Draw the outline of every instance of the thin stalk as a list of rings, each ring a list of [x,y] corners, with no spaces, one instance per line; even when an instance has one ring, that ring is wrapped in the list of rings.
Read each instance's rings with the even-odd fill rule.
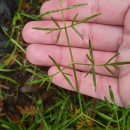
[[[99,122],[88,116],[84,114],[82,115],[87,119],[91,120],[96,123],[100,125],[105,128],[107,127],[103,124]],[[109,130],[110,130],[110,129],[109,128]]]
[[[115,63],[105,64],[107,63],[103,64],[94,64],[94,66],[107,66],[111,66],[115,67],[115,65],[119,65],[117,66],[121,65],[119,66],[123,65],[130,64],[130,62],[113,62]],[[75,63],[73,64],[80,65],[84,65],[85,67],[85,65],[89,66],[93,66],[92,64],[79,63]]]
[[[121,130],[120,126],[119,121],[117,110],[118,109],[114,109],[115,113],[115,114],[117,121],[118,130]]]
[[[64,16],[64,11],[62,10],[62,19],[64,24],[66,37],[67,41],[70,54],[72,64],[73,74],[74,72],[74,77],[76,84],[76,90],[77,88],[79,102],[81,113],[83,113],[83,110],[81,100],[81,96],[79,92],[78,79],[77,78],[75,66],[74,61],[73,55],[70,42],[67,29],[66,26],[66,22]],[[61,9],[62,9],[62,5],[61,4]]]
[[[34,27],[33,29],[41,30],[46,31],[50,31],[48,33],[52,32],[56,30],[62,30],[66,28],[66,29],[69,28],[73,28],[78,25],[82,23],[84,23],[93,18],[101,14],[93,14],[95,15],[91,15],[81,20],[80,21],[73,24],[73,22],[71,25],[62,27],[58,28],[60,27],[56,28],[44,28]],[[54,21],[53,19],[52,21]]]
[[[73,120],[66,125],[65,128],[66,128],[71,124],[82,116],[84,115],[81,113],[75,118],[73,119],[75,120]]]

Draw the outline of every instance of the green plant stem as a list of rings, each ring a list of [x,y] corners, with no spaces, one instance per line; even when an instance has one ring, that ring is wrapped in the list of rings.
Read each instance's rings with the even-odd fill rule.
[[[114,66],[117,65],[119,66],[123,65],[130,64],[130,62],[112,62],[114,63],[105,64],[107,63],[103,64],[94,64],[94,66]],[[93,66],[92,64],[79,63],[73,63],[77,65],[82,65]],[[70,66],[70,65],[69,64],[69,66]]]
[[[66,37],[68,44],[68,46],[69,50],[72,63],[72,65],[74,76],[75,81],[76,85],[77,93],[78,91],[78,95],[79,99],[78,97],[79,101],[79,102],[81,113],[83,113],[82,105],[81,100],[81,96],[79,92],[78,79],[77,78],[75,66],[74,61],[73,55],[70,42],[67,29],[66,26],[66,24],[64,16],[64,11],[62,10],[62,18],[64,25]],[[62,4],[61,7],[62,8]]]
[[[117,121],[118,130],[122,130],[120,128],[119,120],[118,116],[117,109],[114,109],[115,113],[115,114]],[[117,108],[117,107],[116,106],[116,108]]]

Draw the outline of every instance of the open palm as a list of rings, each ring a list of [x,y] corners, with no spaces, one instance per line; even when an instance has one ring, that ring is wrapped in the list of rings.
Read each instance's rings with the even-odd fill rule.
[[[81,63],[85,64],[90,63],[86,55],[89,51],[88,47],[89,47],[88,43],[89,39],[91,39],[94,57],[95,64],[104,64],[113,56],[118,52],[121,54],[111,62],[119,62],[130,61],[130,0],[121,1],[123,0],[104,0],[100,1],[96,0],[63,0],[63,8],[73,5],[81,3],[87,3],[87,6],[80,7],[70,10],[64,11],[66,21],[66,25],[70,25],[72,20],[74,16],[78,13],[77,21],[82,19],[93,14],[100,13],[102,14],[86,23],[81,24],[74,27],[82,34],[83,40],[76,34],[72,28],[68,28],[69,38],[71,43],[73,56],[76,63]],[[62,17],[61,11],[60,12],[45,16],[43,20],[30,22],[26,24],[23,30],[23,38],[27,43],[31,43],[28,47],[26,52],[27,58],[31,63],[42,66],[52,66],[49,70],[49,75],[57,72],[58,71],[48,56],[48,55],[52,57],[62,66],[66,66],[71,63],[71,59],[65,34],[65,31],[62,30],[58,45],[56,45],[56,38],[58,34],[58,30],[48,34],[44,31],[35,30],[34,27],[49,28],[53,28],[57,26],[51,20],[51,16],[56,19],[61,27],[63,26]],[[119,76],[116,78],[112,77],[110,73],[102,66],[95,66],[97,82],[97,87],[96,92],[93,83],[93,79],[91,74],[84,78],[86,71],[90,70],[90,67],[81,65],[76,65],[77,72],[77,76],[79,87],[79,91],[83,94],[91,96],[99,99],[104,100],[104,96],[111,102],[109,91],[109,86],[111,84],[114,95],[115,101],[118,105],[122,106],[126,106],[130,105],[130,96],[129,92],[130,88],[130,65],[119,66],[120,70],[118,71],[111,67],[109,68]],[[69,85],[60,72],[54,77],[52,81],[53,83],[66,89],[73,90]],[[52,1],[54,0],[46,2],[41,9],[41,13],[46,12],[44,11],[59,9],[60,7],[58,0]],[[63,71],[73,75],[73,71],[71,68],[67,68]],[[75,81],[73,76],[70,76],[69,78],[75,87]]]

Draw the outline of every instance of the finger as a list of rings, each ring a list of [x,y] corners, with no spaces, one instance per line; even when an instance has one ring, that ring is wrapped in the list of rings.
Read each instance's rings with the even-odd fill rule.
[[[129,95],[130,85],[129,87],[130,83],[129,79],[130,77],[130,70],[127,74],[121,77],[120,76],[119,85],[119,93],[124,106],[126,106],[126,107],[130,105],[130,93]]]
[[[100,13],[102,15],[95,18],[92,20],[90,21],[94,21],[98,23],[105,24],[119,25],[123,25],[125,15],[129,7],[130,3],[130,1],[128,0],[123,1],[121,0],[86,0],[63,0],[63,8],[77,4],[86,3],[89,5],[85,6],[84,6],[69,10],[64,11],[65,19],[68,20],[72,20],[75,14],[77,13],[79,14],[77,19],[78,21],[84,18],[93,14]],[[41,12],[42,13],[43,13],[49,10],[55,10],[60,9],[60,7],[59,0],[51,0],[42,5]],[[44,19],[50,19],[51,15],[52,16],[57,19],[60,20],[62,19],[62,13],[60,12],[49,15],[45,16],[44,15]]]
[[[96,75],[96,90],[95,92],[95,88],[93,84],[93,79],[91,74],[84,78],[85,74],[85,73],[77,71],[76,74],[77,74],[78,84],[79,92],[82,94],[86,95],[103,100],[104,100],[105,96],[111,103],[111,100],[109,92],[109,86],[111,85],[114,96],[115,102],[120,106],[122,106],[122,103],[119,96],[118,91],[118,80],[115,78],[109,77],[98,75]],[[74,76],[67,76],[72,84],[73,84],[74,89],[70,86],[61,73],[59,73],[55,75],[52,80],[53,83],[63,88],[70,90],[75,91],[77,90],[75,86],[76,86]],[[51,67],[48,73],[50,75],[54,74],[58,71],[56,67]],[[67,69],[67,68],[63,71],[66,73],[73,75],[73,71],[71,69]]]
[[[130,88],[130,79],[129,81],[130,73],[130,64],[127,64],[120,66],[119,81],[119,90],[121,98],[124,104],[124,106],[126,106],[130,105],[130,96],[129,92]],[[130,7],[128,11],[129,12],[127,12],[125,21],[124,22],[124,33],[123,40],[122,44],[119,49],[120,54],[118,58],[118,61],[121,62],[130,62],[130,23],[129,25],[130,21]]]
[[[122,41],[123,28],[118,26],[113,26],[96,24],[84,23],[86,24],[77,25],[75,28],[79,31],[83,38],[83,39],[77,35],[75,31],[71,28],[68,29],[68,33],[71,45],[71,46],[76,47],[88,48],[88,40],[91,39],[93,49],[99,50],[110,51],[117,51]],[[56,28],[56,24],[55,26],[54,22],[48,21],[38,21],[36,22],[31,22],[26,25],[23,30],[23,36],[24,40],[28,43],[33,43],[52,44],[56,44],[56,41],[59,31],[55,31],[51,33],[47,34],[47,31],[44,31],[33,29],[34,27],[45,28]],[[68,46],[66,38],[66,35],[64,30],[62,30],[60,36],[59,40],[58,45]],[[62,22],[58,22],[61,27],[63,26],[63,24]],[[68,27],[71,23],[72,22],[67,22]],[[105,33],[104,31],[105,29]]]
[[[123,105],[127,107],[129,104],[130,106],[130,96],[129,92],[130,88],[130,79],[129,81],[130,75],[130,64],[127,64],[120,66],[119,81],[119,91],[121,98],[122,102],[123,100]],[[130,49],[128,49],[120,51],[120,54],[118,60],[120,62],[130,62],[130,56],[129,58],[130,53]]]
[[[130,21],[130,7],[128,11],[127,11],[124,23],[125,28],[124,26],[124,32],[125,34],[129,34],[130,36],[130,23],[129,25]]]
[[[33,64],[34,64],[42,66],[52,66],[54,65],[50,58],[48,57],[50,56],[59,64],[62,66],[67,66],[72,64],[72,61],[68,47],[56,46],[50,45],[32,44],[27,48],[26,55],[27,55],[27,59]],[[81,65],[82,64],[91,64],[86,55],[87,54],[89,54],[89,50],[88,49],[76,48],[71,48],[72,50],[73,60],[74,58],[75,63],[80,63],[80,65],[78,64],[76,65],[75,66],[77,70],[86,71],[90,70],[91,68],[91,66],[85,65]],[[94,51],[93,50],[93,55],[95,64],[97,65],[101,64],[105,64],[111,57],[115,55],[116,54],[112,52]],[[104,75],[107,75],[112,76],[110,72],[109,72],[102,66],[95,66],[96,73]],[[109,66],[109,70],[110,68],[115,74],[117,74],[116,70],[112,67]],[[112,61],[115,62],[116,60],[116,59]],[[71,67],[70,65],[69,67]]]

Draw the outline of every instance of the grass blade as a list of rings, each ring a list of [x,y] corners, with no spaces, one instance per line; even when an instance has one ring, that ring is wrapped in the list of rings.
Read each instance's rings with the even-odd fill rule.
[[[64,0],[58,0],[60,1],[60,5],[62,5],[63,1]]]
[[[66,76],[64,72],[61,71],[60,66],[50,55],[49,57],[57,68],[62,74],[63,76],[71,87],[74,89],[74,88],[71,82],[67,76]]]
[[[45,34],[49,34],[53,32],[54,31],[56,30],[53,30],[48,32]]]
[[[48,83],[47,89],[48,91],[51,86],[52,82],[53,75],[51,78],[50,76]]]
[[[109,86],[109,91],[112,102],[115,104],[115,100],[114,95],[112,89],[112,88],[113,87]]]
[[[52,16],[51,18],[52,20],[59,29],[60,29],[60,25],[58,23]]]
[[[91,19],[100,15],[101,14],[95,14],[90,16],[89,16],[85,18],[84,18],[78,22],[77,22],[73,25],[75,26],[79,24],[84,23]]]
[[[19,14],[25,17],[29,18],[33,20],[37,20],[37,21],[41,19],[36,16],[38,15],[34,15],[30,14],[32,15],[22,12]]]
[[[110,63],[111,61],[117,57],[120,53],[118,53],[116,54],[107,61],[106,64]]]
[[[93,66],[92,69],[93,81],[95,89],[96,92],[96,75],[95,68]]]
[[[69,98],[70,97],[66,97],[63,101],[63,104],[62,102],[61,107],[58,113],[56,123],[54,124],[57,124],[58,127],[58,123],[59,125],[62,119],[62,115],[64,114],[65,108],[66,105]]]
[[[117,122],[115,121],[110,117],[98,111],[96,111],[97,114],[104,119],[106,119],[108,121]]]
[[[93,68],[92,68],[88,71],[87,71],[84,77],[84,78],[88,76],[88,74],[92,72]]]
[[[83,3],[79,4],[78,4],[70,6],[64,9],[66,10],[75,8],[88,5],[89,4]],[[62,10],[64,10],[63,8]]]
[[[74,89],[73,85],[68,77],[62,72],[62,74],[70,86],[70,87]]]
[[[45,31],[52,31],[59,30],[59,28],[44,28],[34,27],[33,29]]]
[[[15,70],[12,69],[1,69],[0,67],[0,72],[10,72]],[[1,68],[1,63],[0,66]]]
[[[72,25],[71,23],[72,26],[75,22],[78,15],[78,12],[74,17],[72,21]]]
[[[58,44],[60,38],[61,32],[61,31],[60,29],[56,40],[56,44]]]
[[[107,64],[112,66],[115,65],[125,65],[130,64],[130,60],[129,62],[119,62],[111,63]]]
[[[112,66],[119,71],[120,69],[118,66],[114,65]]]
[[[81,34],[77,29],[72,26],[72,28],[81,39],[83,39],[83,38]]]
[[[106,69],[113,77],[117,77],[117,75],[111,70],[106,66],[104,66]]]
[[[51,14],[61,11],[60,9],[58,10],[50,10],[41,14],[36,17],[39,19],[40,19],[45,16]]]
[[[57,68],[59,69],[57,70],[61,70],[60,67],[60,66],[50,55],[49,57]]]
[[[17,82],[13,79],[9,77],[3,76],[5,75],[0,75],[0,79],[4,79],[11,82],[12,83],[17,84]]]
[[[64,73],[64,74],[69,76],[73,76],[73,75],[68,73]]]
[[[94,65],[94,60],[92,47],[90,38],[89,41],[89,51],[91,59],[92,64]]]
[[[39,19],[44,16],[50,14],[51,14],[62,11],[72,9],[79,7],[89,5],[85,3],[81,3],[83,4],[78,4],[70,6],[69,7],[57,10],[51,10],[43,13],[37,16],[38,20]]]
[[[110,103],[106,97],[104,97],[104,100],[108,108],[113,109],[113,105]]]
[[[92,61],[89,55],[87,53],[86,55],[87,57],[90,62],[92,63]]]

